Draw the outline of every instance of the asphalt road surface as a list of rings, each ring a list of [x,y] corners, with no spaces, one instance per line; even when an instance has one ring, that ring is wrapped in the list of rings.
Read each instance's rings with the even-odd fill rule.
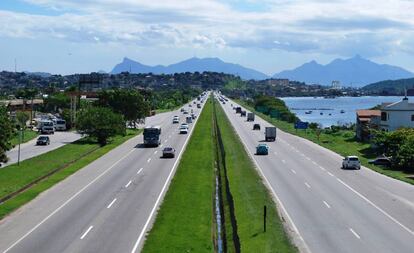
[[[36,253],[79,252],[85,253],[90,252],[110,253],[119,252],[137,252],[141,249],[146,233],[150,228],[158,207],[173,176],[180,156],[191,134],[195,123],[190,124],[190,131],[188,135],[178,135],[178,124],[172,124],[173,115],[180,115],[180,121],[184,122],[184,115],[178,111],[156,115],[147,119],[147,125],[160,125],[162,129],[161,137],[163,146],[155,148],[144,148],[142,135],[135,137],[103,156],[65,180],[45,192],[22,208],[0,221],[0,252]],[[176,157],[172,159],[161,159],[161,149],[166,146],[173,146],[176,150]],[[193,108],[197,116],[201,109]]]
[[[81,138],[81,135],[75,132],[60,132],[56,131],[54,135],[46,135],[50,137],[50,145],[44,146],[37,146],[36,143],[37,138],[25,143],[21,144],[20,151],[20,161],[22,161],[39,155],[53,150],[63,146],[66,144],[73,142]],[[12,164],[17,163],[18,159],[18,145],[6,153],[9,158],[8,162],[2,165],[5,166]]]
[[[340,169],[342,160],[341,156],[309,141],[284,132],[278,129],[276,142],[267,142],[270,148],[267,156],[255,156],[255,147],[264,140],[264,127],[270,125],[256,115],[255,122],[248,122],[230,107],[237,104],[229,100],[225,105],[221,104],[227,115],[257,166],[259,171],[273,194],[295,240],[302,252],[327,253],[355,252],[372,253],[414,253],[414,186],[382,175],[364,167],[359,170],[344,170]],[[253,132],[252,128],[254,123],[260,123],[262,130]]]

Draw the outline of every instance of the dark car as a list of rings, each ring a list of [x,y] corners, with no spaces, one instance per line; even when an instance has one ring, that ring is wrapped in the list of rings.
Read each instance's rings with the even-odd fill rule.
[[[50,143],[50,138],[47,136],[42,136],[38,137],[38,138],[36,142],[36,145],[49,145]]]
[[[253,130],[260,130],[261,129],[260,124],[254,124],[253,126]]]
[[[162,152],[163,152],[163,157],[166,158],[174,158],[175,156],[175,149],[171,147],[165,147]]]
[[[390,167],[392,163],[391,159],[387,157],[377,157],[376,159],[372,160],[369,161],[370,164],[378,165],[383,166]]]

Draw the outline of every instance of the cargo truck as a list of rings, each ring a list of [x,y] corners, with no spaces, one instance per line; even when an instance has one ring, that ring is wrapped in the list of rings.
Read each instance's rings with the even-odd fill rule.
[[[236,113],[241,113],[242,112],[242,108],[240,107],[236,107]]]
[[[255,119],[255,114],[253,113],[248,113],[247,116],[247,121],[254,121]]]
[[[159,126],[148,126],[144,128],[143,136],[144,138],[144,145],[147,146],[154,146],[156,147],[160,145],[161,143],[160,135],[161,133],[161,127]]]
[[[275,141],[276,139],[276,127],[265,127],[265,141]]]
[[[246,111],[242,110],[244,111],[241,111],[240,115],[241,113],[241,117],[246,117]]]

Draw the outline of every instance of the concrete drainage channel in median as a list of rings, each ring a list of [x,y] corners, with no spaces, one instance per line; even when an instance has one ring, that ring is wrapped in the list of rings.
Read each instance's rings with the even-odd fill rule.
[[[215,185],[216,183],[214,198],[214,203],[213,203],[215,212],[214,215],[216,226],[215,234],[216,234],[214,243],[216,252],[220,253],[225,252],[235,252],[237,253],[241,251],[240,242],[237,230],[237,222],[235,214],[233,197],[232,196],[227,175],[226,163],[225,158],[226,155],[216,114],[216,106],[214,103],[213,108],[213,133],[216,151],[215,154]]]

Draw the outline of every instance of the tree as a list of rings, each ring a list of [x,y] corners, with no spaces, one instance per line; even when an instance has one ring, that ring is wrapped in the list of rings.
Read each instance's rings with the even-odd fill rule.
[[[400,147],[396,156],[395,161],[399,167],[403,168],[406,170],[411,172],[414,171],[414,135],[409,135],[406,139],[402,145],[400,145]]]
[[[12,146],[10,141],[13,135],[14,130],[13,125],[7,113],[7,109],[3,106],[0,106],[0,162],[7,162],[8,159],[5,152],[8,150],[10,150]]]
[[[31,101],[31,107],[30,120],[32,120],[33,114],[33,101],[35,97],[38,93],[38,90],[35,88],[29,88],[25,87],[24,89],[20,89],[16,91],[16,96],[23,99],[23,109],[25,109],[26,103],[26,102],[29,98]]]
[[[102,146],[106,145],[109,138],[114,136],[118,134],[125,134],[125,123],[124,119],[121,115],[114,112],[109,108],[103,107],[89,107],[79,112],[77,120],[77,127],[78,131],[89,136],[97,139],[98,143]]]
[[[135,90],[129,89],[116,89],[112,90],[108,90],[102,91],[99,95],[99,100],[97,101],[97,105],[111,107],[114,111],[123,115],[125,119],[130,122],[135,123],[139,120],[144,118],[149,115],[150,107],[149,102],[145,101],[143,96]],[[134,126],[137,124],[133,124]]]
[[[24,112],[20,112],[22,111],[16,113],[16,115],[17,125],[18,123],[19,127],[25,129],[26,127],[26,123],[29,119],[29,116]]]

